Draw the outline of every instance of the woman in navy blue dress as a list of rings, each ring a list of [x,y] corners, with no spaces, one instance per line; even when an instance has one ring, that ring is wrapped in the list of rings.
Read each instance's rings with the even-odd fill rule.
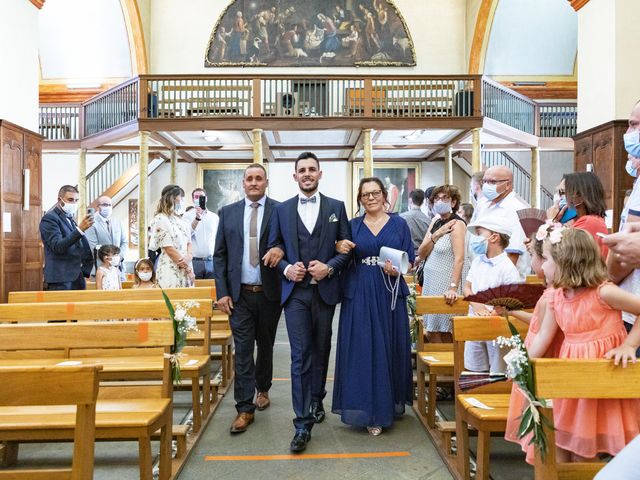
[[[370,434],[379,435],[383,428],[391,427],[395,418],[403,414],[406,405],[412,405],[413,393],[409,325],[406,303],[408,288],[402,276],[387,262],[383,268],[377,265],[380,248],[384,246],[407,252],[410,262],[414,261],[414,251],[408,225],[399,215],[386,213],[387,192],[382,181],[377,178],[365,178],[360,183],[358,191],[358,205],[364,207],[365,214],[351,221],[353,243],[341,248],[352,249],[352,261],[345,273],[345,290],[341,310],[336,355],[336,365],[332,411],[341,416],[342,423],[367,428]],[[394,295],[388,290],[398,282],[397,301],[393,301]]]

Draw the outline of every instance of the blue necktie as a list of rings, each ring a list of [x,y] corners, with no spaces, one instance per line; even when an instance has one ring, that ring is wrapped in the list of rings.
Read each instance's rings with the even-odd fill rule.
[[[300,204],[303,205],[309,203],[316,203],[317,199],[316,195],[312,197],[308,198],[300,198]]]

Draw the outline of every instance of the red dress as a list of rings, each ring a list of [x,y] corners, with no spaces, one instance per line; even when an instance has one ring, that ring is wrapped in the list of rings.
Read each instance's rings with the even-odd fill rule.
[[[530,444],[532,433],[522,438],[518,438],[518,433],[522,413],[527,403],[524,395],[517,384],[513,383],[511,393],[507,421],[505,432],[505,439],[512,442],[520,444],[522,449],[526,454],[526,462],[533,465],[534,461],[534,445]],[[525,347],[529,348],[532,344],[539,330],[547,308],[550,308],[553,298],[555,290],[552,286],[545,290],[543,295],[534,308],[527,335],[524,341]],[[559,331],[548,350],[544,356],[553,358],[557,357],[563,340],[563,334]]]
[[[608,252],[608,247],[603,243],[602,238],[597,235],[597,233],[609,234],[605,221],[602,217],[595,215],[584,215],[574,221],[572,227],[581,229],[591,234],[594,238],[601,252],[602,258],[606,260]]]
[[[640,399],[553,399],[553,407],[556,441],[557,446],[586,458],[591,458],[601,451],[615,455],[640,432]],[[564,333],[565,339],[560,350],[559,358],[581,358],[592,359],[603,358],[605,353],[622,344],[627,335],[622,320],[620,311],[613,309],[602,300],[600,294],[601,287],[586,289],[576,295],[571,299],[566,298],[563,289],[557,289],[554,295],[553,306],[556,321]]]

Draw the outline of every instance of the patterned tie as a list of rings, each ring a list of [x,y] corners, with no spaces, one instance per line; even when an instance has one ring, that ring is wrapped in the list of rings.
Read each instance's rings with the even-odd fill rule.
[[[110,236],[112,235],[112,232],[110,220],[106,220],[105,222]]]
[[[254,267],[258,266],[259,261],[258,250],[257,226],[258,210],[260,203],[254,202],[250,205],[252,209],[250,218],[249,235],[249,256],[250,264]]]
[[[316,203],[317,201],[317,197],[315,196],[313,196],[309,198],[300,198],[300,204],[305,205],[303,204],[312,203]]]

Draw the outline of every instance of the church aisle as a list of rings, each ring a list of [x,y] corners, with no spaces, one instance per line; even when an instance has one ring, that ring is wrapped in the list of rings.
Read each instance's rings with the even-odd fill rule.
[[[330,413],[335,345],[339,312],[335,312],[333,343],[327,387],[328,393],[324,403],[327,414],[326,421],[313,427],[312,438],[303,455],[327,455],[321,459],[314,458],[274,460],[273,456],[290,456],[289,444],[293,435],[291,396],[289,376],[290,356],[284,316],[280,319],[274,352],[274,382],[270,392],[271,406],[262,412],[256,411],[256,420],[245,433],[233,435],[228,432],[236,413],[233,390],[229,390],[179,476],[178,480],[198,480],[206,478],[227,479],[256,478],[260,480],[291,478],[342,479],[400,478],[409,479],[443,480],[452,478],[409,405],[404,416],[392,429],[386,430],[380,437],[372,437],[363,429],[355,429],[342,424],[338,416]],[[353,458],[359,454],[372,455],[367,458]],[[248,456],[258,456],[262,459],[246,460]]]

